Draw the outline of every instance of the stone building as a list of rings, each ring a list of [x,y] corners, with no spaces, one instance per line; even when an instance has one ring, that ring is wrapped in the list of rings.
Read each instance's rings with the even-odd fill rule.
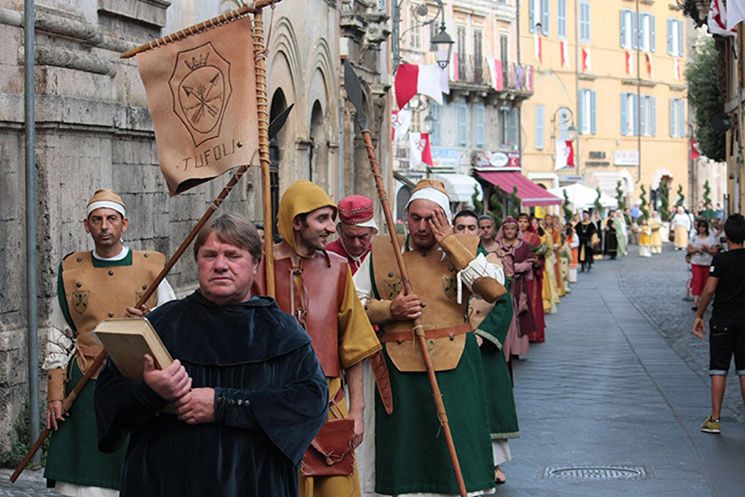
[[[133,60],[119,60],[119,52],[238,6],[235,0],[37,0],[36,27],[37,220],[39,329],[40,350],[43,355],[51,301],[55,294],[58,263],[67,252],[92,248],[81,224],[87,199],[98,187],[110,187],[120,192],[128,208],[130,224],[125,243],[134,249],[148,248],[172,254],[228,179],[224,176],[175,197],[169,197],[160,170],[143,87]],[[379,55],[386,33],[386,5],[376,1],[285,0],[265,12],[265,29],[268,39],[268,93],[272,117],[290,104],[295,104],[291,117],[272,145],[272,200],[276,207],[281,191],[296,179],[313,179],[338,199],[351,192],[373,194],[366,156],[361,156],[342,86],[341,56],[353,61],[362,73],[373,130],[385,164],[387,132],[381,132],[386,100]],[[0,0],[0,164],[0,406],[0,450],[6,450],[13,423],[27,400],[27,381],[24,213],[23,1]],[[252,167],[220,210],[238,212],[256,220],[261,220],[260,174]],[[196,268],[190,256],[183,256],[167,278],[181,295],[196,286]]]

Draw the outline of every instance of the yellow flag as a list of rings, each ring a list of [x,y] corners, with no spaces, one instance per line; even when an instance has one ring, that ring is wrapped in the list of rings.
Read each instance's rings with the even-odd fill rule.
[[[161,170],[165,177],[170,195],[175,195],[220,175],[235,166],[249,164],[258,157],[258,121],[252,27],[248,16],[138,54],[136,59],[146,91],[148,107],[152,118]]]

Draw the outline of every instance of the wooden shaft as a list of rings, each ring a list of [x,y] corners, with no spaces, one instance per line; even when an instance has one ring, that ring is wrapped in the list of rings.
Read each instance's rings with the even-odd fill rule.
[[[426,368],[436,408],[438,419],[442,428],[455,476],[460,496],[467,497],[467,492],[450,428],[448,419],[441,393],[426,343],[424,331],[419,319],[415,319],[413,328]],[[362,132],[373,175],[380,200],[397,264],[401,277],[404,293],[407,295],[412,293],[411,282],[403,258],[400,245],[393,220],[384,183],[371,138],[369,130],[363,130]]]
[[[250,13],[258,13],[265,7],[272,5],[282,0],[256,0],[251,6],[247,5],[233,11],[228,12],[201,22],[165,36],[148,42],[133,48],[123,53],[119,58],[126,59],[159,46],[183,39],[188,36],[196,33],[242,17]]]
[[[171,257],[135,305],[138,308],[142,307],[150,298],[171,269],[183,254],[200,231],[248,169],[248,164],[239,167],[231,179],[213,201],[195,226],[183,241],[175,253]],[[105,350],[96,356],[94,361],[86,370],[82,377],[63,401],[62,412],[65,413],[69,412],[77,397],[95,372],[99,371],[107,358],[107,354]],[[31,460],[36,452],[41,446],[49,434],[49,429],[44,429],[11,476],[10,481],[15,482]]]
[[[266,287],[266,294],[272,298],[276,297],[275,280],[275,269],[273,250],[273,228],[270,167],[269,140],[268,132],[269,122],[269,114],[266,87],[266,53],[264,42],[263,14],[259,11],[254,16],[254,53],[255,63],[257,104],[259,135],[259,155],[261,168],[263,216],[265,237],[264,248]]]

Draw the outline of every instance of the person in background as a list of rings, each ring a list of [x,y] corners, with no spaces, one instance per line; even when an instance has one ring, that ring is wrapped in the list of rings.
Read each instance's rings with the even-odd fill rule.
[[[651,218],[649,222],[649,226],[651,230],[651,254],[662,254],[662,240],[661,231],[662,223],[660,215],[657,211],[654,211]]]
[[[710,232],[708,223],[705,219],[701,218],[694,222],[696,234],[691,238],[687,248],[687,253],[690,258],[691,270],[691,282],[690,286],[693,299],[693,303],[692,310],[697,310],[701,296],[703,292],[712,262],[713,256],[717,254],[718,250],[717,240]]]
[[[528,333],[530,343],[543,343],[545,340],[545,316],[543,304],[543,288],[544,280],[545,258],[547,247],[543,245],[541,238],[536,229],[537,223],[530,215],[523,213],[518,216],[518,223],[520,230],[520,236],[529,246],[534,255],[533,268],[533,278],[527,281],[535,325],[535,329]]]
[[[638,221],[639,223],[639,257],[651,257],[652,235],[652,230],[646,218],[640,217]]]
[[[688,245],[689,233],[691,229],[691,220],[683,207],[679,206],[675,215],[672,219],[671,224],[674,234],[674,242],[675,250],[681,251],[686,249]]]
[[[336,240],[325,245],[326,250],[346,258],[353,275],[356,272],[362,261],[369,253],[373,237],[378,233],[378,228],[374,219],[374,204],[370,198],[360,195],[350,195],[339,201],[338,208],[339,221],[336,226],[338,236]]]
[[[483,215],[478,218],[479,236],[481,245],[486,252],[492,252],[496,250],[497,246],[495,242],[497,231],[497,224],[495,219],[489,215]]]

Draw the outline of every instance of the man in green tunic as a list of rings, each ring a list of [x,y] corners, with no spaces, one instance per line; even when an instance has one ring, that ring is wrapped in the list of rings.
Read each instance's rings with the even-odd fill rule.
[[[114,454],[103,454],[97,450],[96,429],[92,397],[98,371],[80,393],[68,415],[62,412],[62,401],[77,383],[102,349],[92,331],[101,320],[128,315],[142,315],[142,311],[175,298],[174,292],[165,280],[158,286],[157,295],[150,299],[144,309],[132,308],[164,266],[165,255],[152,251],[133,251],[124,245],[121,238],[129,226],[123,200],[113,190],[97,190],[87,205],[84,227],[91,236],[96,249],[68,254],[61,263],[58,274],[58,298],[54,300],[44,365],[48,380],[48,400],[47,427],[53,430],[44,476],[57,492],[68,496],[109,497],[118,495],[119,481],[124,449]]]
[[[387,495],[453,495],[459,493],[445,441],[442,435],[421,353],[412,338],[412,320],[419,318],[426,335],[429,351],[443,397],[466,486],[472,496],[493,492],[494,478],[488,417],[482,364],[476,338],[466,318],[468,300],[472,290],[492,303],[506,291],[495,279],[496,269],[476,253],[479,240],[476,236],[454,236],[450,222],[449,200],[441,182],[423,179],[414,190],[406,209],[409,236],[403,245],[403,257],[412,280],[413,293],[405,296],[402,292],[401,279],[389,240],[379,237],[374,240],[372,251],[355,275],[355,283],[371,322],[378,325],[392,387],[394,412],[388,416],[377,396],[375,414],[375,492]]]

